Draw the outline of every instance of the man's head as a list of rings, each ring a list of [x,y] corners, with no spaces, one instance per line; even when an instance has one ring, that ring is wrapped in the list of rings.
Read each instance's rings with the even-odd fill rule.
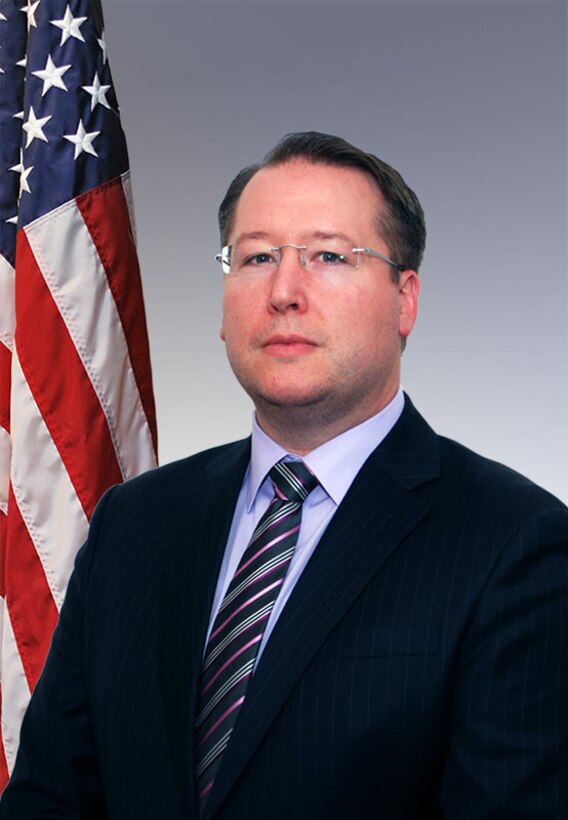
[[[357,168],[369,175],[381,193],[385,207],[377,216],[378,229],[387,245],[390,257],[405,268],[418,272],[423,256],[426,237],[426,230],[423,210],[415,194],[406,184],[399,172],[375,156],[352,145],[340,137],[316,132],[301,132],[287,135],[266,155],[261,163],[251,165],[240,171],[231,183],[219,208],[218,219],[222,247],[228,244],[237,205],[244,188],[256,173],[263,168],[277,166],[295,159],[303,159],[310,163],[349,168]],[[392,266],[391,275],[398,278],[398,270]]]
[[[394,395],[399,384],[401,342],[409,335],[416,317],[419,283],[410,261],[417,267],[422,256],[424,233],[422,211],[415,197],[394,170],[367,155],[335,137],[307,134],[288,138],[269,155],[272,160],[242,172],[231,185],[220,211],[223,242],[231,248],[227,259],[221,332],[234,373],[254,401],[260,425],[281,444],[298,453],[306,452],[378,412]],[[323,145],[333,150],[334,161],[317,148]],[[380,188],[378,174],[386,180]]]

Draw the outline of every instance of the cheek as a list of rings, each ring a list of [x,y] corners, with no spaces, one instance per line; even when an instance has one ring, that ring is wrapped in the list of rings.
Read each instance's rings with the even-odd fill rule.
[[[222,327],[228,336],[229,328],[242,331],[251,324],[251,322],[261,311],[266,302],[266,297],[263,292],[255,282],[241,282],[225,281],[222,306],[223,314]]]
[[[370,298],[368,292],[363,292],[354,300],[350,299],[348,309],[341,309],[347,306],[340,300],[335,311],[336,344],[341,346],[343,355],[349,353],[354,367],[367,368],[372,361],[377,364],[398,354],[400,342],[399,337],[399,312],[396,300],[389,298]]]
[[[397,299],[388,291],[379,294],[363,287],[352,288],[347,292],[337,292],[334,299],[328,301],[328,314],[330,327],[339,329],[345,339],[366,341],[367,345],[372,344],[376,337],[392,330],[398,334],[399,309]]]
[[[223,315],[220,334],[222,339],[228,343],[239,336],[242,331],[243,322],[246,312],[246,303],[242,298],[238,291],[226,285],[223,298],[222,311]]]

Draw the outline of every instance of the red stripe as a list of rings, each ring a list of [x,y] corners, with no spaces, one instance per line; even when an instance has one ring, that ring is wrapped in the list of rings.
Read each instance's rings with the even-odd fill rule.
[[[86,371],[38,266],[24,231],[20,231],[17,240],[17,270],[15,292],[16,318],[15,345],[23,372],[47,427],[67,470],[76,492],[88,518],[92,515],[96,503],[108,487],[123,481],[105,415]]]
[[[6,552],[6,599],[12,627],[30,691],[35,686],[43,667],[50,644],[52,632],[57,622],[58,612],[49,588],[43,567],[31,538],[22,518],[10,486],[9,495],[9,513],[7,527]]]
[[[101,260],[114,298],[124,331],[134,374],[151,433],[155,452],[157,452],[157,434],[156,415],[152,384],[149,348],[139,264],[126,199],[120,178],[116,178],[77,198],[77,204]]]
[[[7,762],[5,755],[4,748],[1,738],[0,739],[0,795],[3,790],[7,784],[9,777]],[[2,691],[0,686],[0,714],[2,707]]]
[[[10,350],[0,341],[0,425],[9,432],[10,428],[10,401],[11,379],[11,361],[12,355]]]
[[[4,598],[6,589],[5,583],[6,551],[7,521],[6,515],[0,510],[0,597]]]

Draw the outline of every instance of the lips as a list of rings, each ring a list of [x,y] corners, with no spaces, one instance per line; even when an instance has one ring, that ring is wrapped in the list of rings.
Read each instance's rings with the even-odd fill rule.
[[[312,352],[318,346],[315,342],[306,337],[296,334],[276,334],[269,337],[262,345],[263,350],[269,355],[284,357],[292,357],[306,354]]]

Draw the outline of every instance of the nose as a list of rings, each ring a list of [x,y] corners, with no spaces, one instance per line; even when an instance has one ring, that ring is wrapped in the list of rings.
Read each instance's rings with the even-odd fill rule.
[[[307,276],[302,263],[302,253],[304,249],[293,245],[284,245],[280,250],[281,256],[279,264],[270,277],[269,296],[269,304],[272,311],[279,313],[284,313],[288,311],[304,311],[308,306],[307,293]]]

